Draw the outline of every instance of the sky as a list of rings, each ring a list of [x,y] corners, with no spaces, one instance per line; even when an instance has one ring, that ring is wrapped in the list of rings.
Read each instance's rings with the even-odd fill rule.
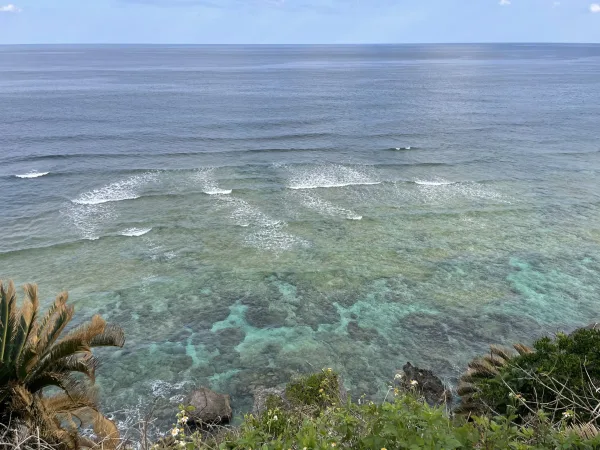
[[[0,0],[0,44],[116,43],[197,44],[332,44],[355,43],[562,42],[600,43],[600,0],[306,0]]]

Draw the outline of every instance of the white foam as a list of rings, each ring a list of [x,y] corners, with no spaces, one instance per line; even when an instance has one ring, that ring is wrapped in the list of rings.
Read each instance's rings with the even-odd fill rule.
[[[73,203],[81,205],[97,205],[105,203],[136,199],[140,197],[140,189],[146,184],[156,180],[156,174],[152,173],[147,173],[142,175],[133,176],[124,180],[112,183],[103,187],[82,194],[77,198],[72,200]]]
[[[123,236],[132,237],[137,237],[142,236],[148,233],[153,229],[151,228],[143,228],[145,229],[139,228],[130,228],[121,232],[122,237]]]
[[[350,210],[333,204],[319,197],[305,193],[301,193],[300,202],[306,207],[317,211],[322,214],[334,217],[343,217],[349,220],[361,220],[363,217]]]
[[[81,238],[88,240],[96,240],[100,238],[102,231],[109,223],[114,221],[117,216],[111,204],[97,205],[81,205],[69,203],[61,211],[70,225],[74,226]]]
[[[23,179],[29,179],[41,177],[49,174],[49,172],[39,172],[33,171],[26,174],[19,174],[15,175],[15,177]]]
[[[417,199],[428,204],[438,204],[447,207],[451,202],[462,201],[481,201],[498,203],[503,204],[511,204],[511,199],[502,194],[491,189],[483,185],[473,182],[450,182],[443,180],[425,182],[421,181],[415,193]]]
[[[232,193],[232,192],[231,188],[230,190],[215,188],[213,189],[207,189],[203,191],[205,194],[212,195],[227,195]]]
[[[232,189],[223,189],[219,188],[214,176],[215,169],[213,168],[199,169],[195,174],[195,180],[201,184],[204,193],[210,195],[228,195],[232,193]]]
[[[284,221],[275,219],[264,213],[259,209],[239,198],[233,197],[222,196],[217,198],[225,205],[231,209],[231,218],[236,225],[244,228],[244,244],[261,250],[277,253],[291,250],[295,248],[310,246],[309,242],[285,231],[284,231],[288,224]]]
[[[415,183],[419,185],[428,186],[441,186],[455,184],[455,182],[448,181],[444,180],[431,181],[423,180],[415,180]]]
[[[288,170],[291,174],[288,187],[291,189],[311,189],[322,188],[343,187],[357,185],[376,185],[381,183],[375,180],[365,171],[354,168],[341,165],[330,164],[309,168],[303,168],[289,167]]]
[[[305,240],[281,230],[282,227],[267,227],[259,230],[246,236],[244,242],[248,245],[263,250],[271,251],[276,253],[280,251],[288,251],[299,247],[306,248],[310,246],[309,242]]]
[[[406,146],[408,147],[397,147],[394,149],[398,151],[403,150],[411,150],[411,146]]]
[[[272,218],[265,214],[257,208],[243,200],[235,197],[223,197],[221,200],[232,206],[233,210],[232,209],[231,217],[237,225],[244,227],[254,226],[261,227],[269,227],[283,224],[283,222]]]

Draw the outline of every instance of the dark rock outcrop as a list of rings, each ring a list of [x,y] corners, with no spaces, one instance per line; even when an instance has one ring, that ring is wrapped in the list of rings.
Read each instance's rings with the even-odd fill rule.
[[[230,423],[232,416],[232,409],[230,405],[230,399],[229,395],[219,394],[204,387],[202,387],[192,392],[186,399],[184,403],[194,407],[194,411],[189,413],[189,418],[188,425],[191,427],[202,428],[213,425],[224,425]]]
[[[408,362],[395,378],[395,382],[402,390],[413,390],[422,395],[426,402],[432,406],[438,405],[451,402],[452,397],[451,392],[445,387],[440,378],[434,375],[432,371],[418,368]]]

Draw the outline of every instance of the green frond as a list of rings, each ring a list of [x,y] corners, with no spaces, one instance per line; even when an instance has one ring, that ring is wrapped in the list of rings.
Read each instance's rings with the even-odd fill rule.
[[[22,357],[22,353],[31,332],[32,319],[33,315],[33,307],[29,299],[26,299],[19,316],[16,331],[10,343],[10,353],[9,360],[14,364]]]
[[[40,359],[38,364],[34,367],[33,371],[28,374],[26,381],[27,381],[40,375],[45,372],[57,372],[57,368],[63,359],[76,355],[79,353],[89,353],[91,350],[87,342],[71,339],[73,340],[64,341],[60,342],[49,348],[49,349]]]
[[[16,291],[13,283],[11,280],[6,287],[0,280],[0,326],[2,327],[0,337],[0,363],[4,363],[6,350],[9,345],[13,331],[11,326],[13,323],[12,319],[14,315],[14,311],[16,308]]]

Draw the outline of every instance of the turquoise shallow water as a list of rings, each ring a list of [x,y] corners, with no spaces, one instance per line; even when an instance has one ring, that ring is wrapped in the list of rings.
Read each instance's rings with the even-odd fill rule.
[[[100,376],[106,410],[145,407],[157,398],[167,406],[198,383],[231,393],[238,412],[248,408],[254,387],[284,383],[292,374],[330,366],[340,371],[354,394],[379,395],[396,369],[408,361],[431,368],[452,383],[469,359],[492,343],[529,342],[539,335],[596,321],[600,295],[600,145],[597,119],[600,115],[600,46],[506,46],[216,47],[0,47],[0,277],[22,283],[36,280],[48,301],[57,291],[68,288],[81,320],[97,312],[126,329],[127,347],[106,353]]]

